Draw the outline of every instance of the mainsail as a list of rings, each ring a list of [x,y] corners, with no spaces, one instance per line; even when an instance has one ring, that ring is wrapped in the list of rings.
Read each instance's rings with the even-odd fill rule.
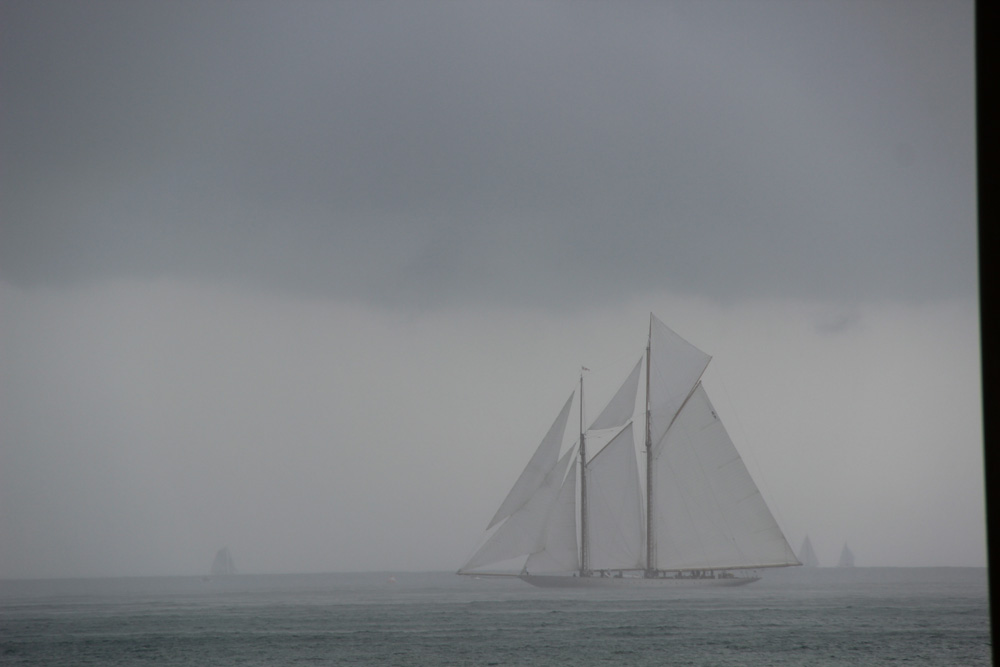
[[[702,572],[800,565],[720,420],[700,381],[710,358],[651,315],[645,362],[646,391],[637,404],[642,358],[588,430],[583,428],[582,416],[580,439],[559,457],[572,395],[489,525],[487,539],[458,573],[490,573],[483,568],[500,564],[523,577],[545,573],[573,573],[579,578],[639,571],[647,578],[662,578],[666,572]],[[612,440],[594,455],[583,448],[595,431],[608,433]],[[644,435],[645,489],[642,482],[637,456],[636,429]],[[644,421],[638,430],[632,420],[638,407]]]
[[[756,568],[799,564],[717,415],[700,382],[678,414],[675,421],[653,456],[653,475],[656,492],[655,543],[655,569],[668,570]]]

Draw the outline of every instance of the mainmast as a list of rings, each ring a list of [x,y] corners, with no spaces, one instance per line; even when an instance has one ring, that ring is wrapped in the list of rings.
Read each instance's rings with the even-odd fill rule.
[[[646,567],[645,576],[650,577],[655,576],[655,546],[653,513],[654,509],[653,494],[653,463],[651,429],[650,378],[651,354],[652,316],[650,316],[649,335],[646,350],[646,380],[645,403],[645,437],[646,459]]]
[[[584,403],[583,372],[587,368],[581,368],[580,381],[580,443],[579,452],[580,456],[581,520],[581,539],[580,576],[589,576],[590,571],[589,560],[589,545],[588,526],[586,458],[584,420]]]

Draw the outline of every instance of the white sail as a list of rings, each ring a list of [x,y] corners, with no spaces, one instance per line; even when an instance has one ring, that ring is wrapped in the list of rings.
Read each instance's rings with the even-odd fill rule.
[[[222,547],[216,554],[211,567],[211,575],[228,575],[237,573],[237,569],[228,547]]]
[[[632,418],[635,411],[638,386],[642,363],[641,357],[628,377],[611,400],[591,426],[589,430],[597,430],[619,428],[623,426]]]
[[[709,571],[800,565],[745,466],[699,381],[711,358],[650,315],[647,392],[642,401],[648,410],[650,467],[644,470],[648,484],[645,495],[636,454],[633,423],[642,364],[641,359],[590,428],[602,439],[618,431],[611,441],[579,470],[586,492],[586,513],[580,508],[579,524],[586,529],[588,561],[584,572],[577,532],[577,447],[558,457],[572,399],[572,395],[490,523],[491,534],[459,573],[483,573],[485,565],[519,573],[520,578],[540,586],[614,585],[641,582],[716,582],[720,585],[743,585],[757,577],[716,576]],[[669,572],[695,571],[682,576],[665,576]]]
[[[854,555],[845,542],[838,563],[838,567],[854,567]]]
[[[644,553],[642,496],[633,436],[633,425],[630,423],[587,464],[588,474],[587,485],[589,521],[589,553],[591,569],[639,569],[643,567]]]
[[[541,548],[530,555],[525,563],[524,570],[530,573],[555,573],[579,570],[579,553],[576,526],[576,484],[577,472],[576,449],[572,448],[567,454],[573,461],[560,489],[545,526]]]
[[[819,565],[818,559],[811,544],[810,538],[807,535],[804,539],[798,554],[798,558],[805,567],[818,567]]]
[[[488,525],[487,529],[491,528],[502,520],[508,517],[529,501],[542,484],[558,458],[558,454],[561,447],[573,397],[572,393],[527,465]]]
[[[717,415],[702,386],[698,384],[654,454],[655,512],[655,567],[664,570],[745,568],[795,565],[799,564]]]
[[[529,555],[544,549],[547,523],[556,502],[573,450],[570,450],[550,469],[532,495],[500,525],[460,571],[469,571],[489,565]]]
[[[711,357],[689,343],[674,332],[654,316],[651,315],[650,331],[649,396],[651,440],[655,448],[660,444],[681,407],[701,377]]]

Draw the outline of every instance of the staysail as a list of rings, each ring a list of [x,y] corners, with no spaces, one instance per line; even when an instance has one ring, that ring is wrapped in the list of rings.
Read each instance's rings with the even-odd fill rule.
[[[640,359],[635,366],[625,381],[608,404],[590,427],[591,431],[598,430],[620,428],[632,419],[636,406],[636,397],[638,389],[638,381],[641,373],[642,359]]]
[[[579,554],[576,525],[576,493],[577,465],[575,448],[565,454],[573,461],[554,502],[545,526],[541,545],[531,553],[525,563],[524,571],[534,573],[554,573],[575,571],[579,569]]]
[[[569,451],[552,466],[528,500],[503,521],[463,568],[463,570],[473,570],[488,565],[526,556],[546,549],[547,523],[550,515],[556,503],[569,461],[573,452]]]
[[[535,453],[487,527],[489,529],[515,512],[529,500],[541,485],[557,460],[562,443],[573,397],[571,393],[559,415],[538,447]]]

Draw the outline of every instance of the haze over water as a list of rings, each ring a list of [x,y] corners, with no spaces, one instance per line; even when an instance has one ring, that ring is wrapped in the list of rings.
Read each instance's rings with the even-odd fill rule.
[[[936,1],[493,3],[150,2],[9,0],[0,23],[0,201],[0,578],[203,575],[217,550],[228,544],[242,572],[451,571],[459,567],[586,365],[591,410],[607,397],[642,352],[649,312],[714,357],[705,386],[790,544],[810,536],[821,562],[832,563],[846,541],[862,566],[981,566],[985,564],[976,264],[973,3]]]

